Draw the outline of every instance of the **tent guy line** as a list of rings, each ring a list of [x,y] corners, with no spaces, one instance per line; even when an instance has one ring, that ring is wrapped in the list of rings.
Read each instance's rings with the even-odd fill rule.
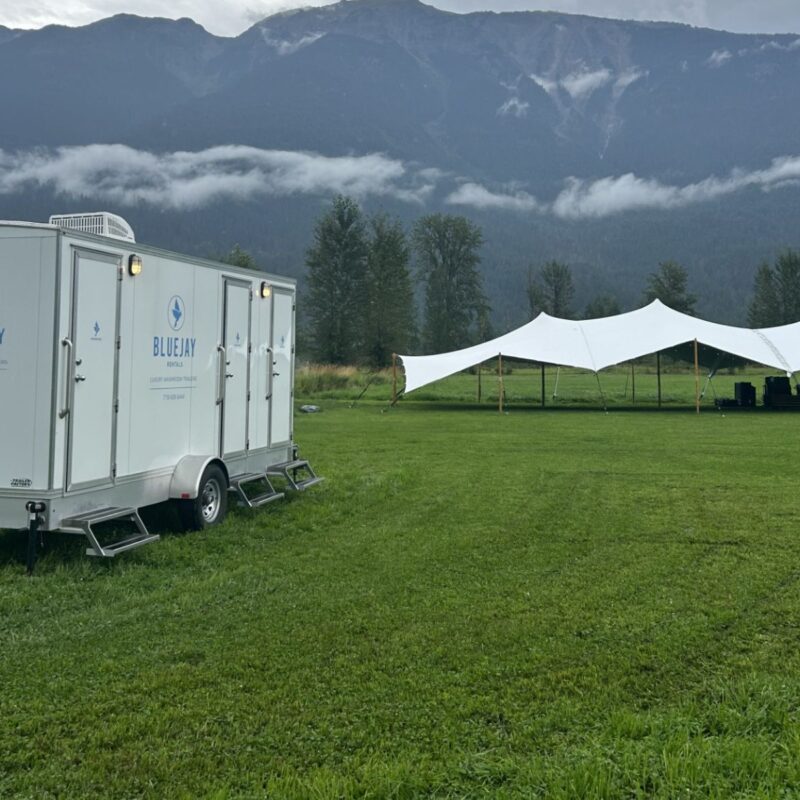
[[[585,369],[596,373],[605,368],[693,341],[727,352],[753,362],[784,371],[789,376],[800,369],[800,322],[772,328],[746,329],[702,320],[671,309],[656,299],[644,308],[613,316],[581,321],[561,319],[542,313],[524,326],[484,343],[452,352],[423,356],[400,355],[405,372],[405,394],[498,356]]]

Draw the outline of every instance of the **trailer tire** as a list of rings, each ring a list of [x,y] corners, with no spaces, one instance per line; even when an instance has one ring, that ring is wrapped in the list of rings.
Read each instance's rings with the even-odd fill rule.
[[[221,467],[216,464],[209,464],[204,471],[200,481],[198,495],[195,499],[178,501],[178,512],[184,529],[188,531],[197,531],[222,523],[227,513],[228,487],[227,477]]]

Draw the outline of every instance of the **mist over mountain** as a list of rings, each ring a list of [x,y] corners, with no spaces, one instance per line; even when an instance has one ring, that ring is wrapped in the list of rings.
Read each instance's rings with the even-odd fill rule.
[[[35,31],[0,31],[0,217],[44,218],[53,211],[107,208],[129,218],[141,240],[202,254],[226,251],[235,241],[254,252],[266,267],[300,276],[314,218],[337,190],[355,195],[368,211],[383,208],[407,220],[437,210],[466,214],[485,229],[484,272],[498,327],[517,324],[528,316],[522,290],[528,265],[555,258],[571,264],[577,281],[577,311],[598,292],[612,292],[628,307],[637,304],[648,273],[669,257],[685,263],[703,315],[742,324],[755,268],[782,247],[800,245],[800,37],[733,34],[666,23],[637,23],[545,12],[451,14],[412,0],[353,0],[270,16],[236,38],[215,37],[193,22],[118,16],[81,28],[49,27]]]

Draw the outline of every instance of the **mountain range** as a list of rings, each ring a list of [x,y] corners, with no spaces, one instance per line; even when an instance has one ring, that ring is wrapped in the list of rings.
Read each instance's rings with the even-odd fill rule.
[[[577,286],[576,310],[598,292],[612,292],[626,308],[638,304],[647,276],[661,260],[675,259],[687,266],[701,313],[725,322],[742,323],[756,267],[785,246],[800,246],[800,37],[792,35],[743,35],[667,23],[629,22],[547,12],[453,14],[413,0],[351,0],[272,15],[233,39],[214,36],[192,21],[117,16],[80,28],[53,26],[33,31],[0,31],[0,217],[42,218],[54,211],[106,208],[129,218],[141,240],[199,253],[225,252],[235,241],[255,253],[265,267],[301,276],[314,220],[337,190],[357,196],[367,210],[384,209],[408,222],[432,210],[466,214],[484,228],[484,279],[499,328],[522,322],[528,313],[522,292],[528,267],[553,258],[572,264]]]

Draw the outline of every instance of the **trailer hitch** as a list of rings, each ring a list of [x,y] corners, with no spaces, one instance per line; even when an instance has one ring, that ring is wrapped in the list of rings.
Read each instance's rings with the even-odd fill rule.
[[[46,510],[46,503],[39,501],[30,501],[25,505],[29,516],[27,551],[27,574],[31,576],[34,570],[36,559],[36,553],[37,537],[41,526],[44,521],[42,515]]]

